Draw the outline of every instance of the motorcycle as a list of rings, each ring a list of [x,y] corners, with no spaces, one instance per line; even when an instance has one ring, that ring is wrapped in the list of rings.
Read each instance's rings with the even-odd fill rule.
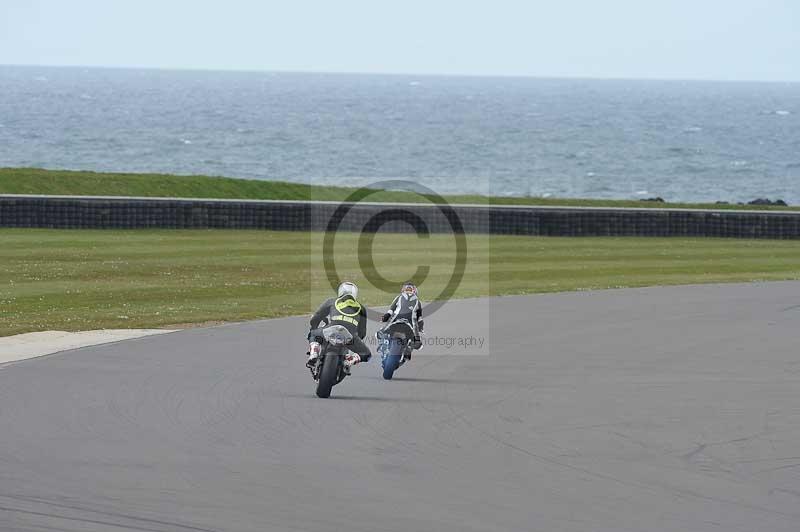
[[[313,378],[317,382],[316,395],[321,398],[330,398],[332,387],[341,382],[349,373],[344,366],[345,356],[349,351],[347,346],[352,344],[353,336],[346,328],[340,325],[330,325],[321,330],[321,336],[320,355],[316,360],[315,364],[310,368]]]
[[[384,379],[391,380],[395,371],[406,362],[405,354],[410,354],[412,347],[412,343],[414,339],[414,329],[407,319],[400,319],[391,323],[384,328],[376,332],[376,338],[378,341],[378,351],[381,356],[381,361]]]

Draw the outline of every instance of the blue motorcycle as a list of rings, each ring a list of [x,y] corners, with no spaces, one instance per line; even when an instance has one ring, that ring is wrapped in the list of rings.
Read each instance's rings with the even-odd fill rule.
[[[400,319],[391,323],[384,328],[376,332],[376,338],[378,341],[378,351],[381,357],[381,361],[384,379],[391,380],[395,371],[405,363],[412,350],[412,343],[414,339],[414,330],[411,324],[405,319]]]

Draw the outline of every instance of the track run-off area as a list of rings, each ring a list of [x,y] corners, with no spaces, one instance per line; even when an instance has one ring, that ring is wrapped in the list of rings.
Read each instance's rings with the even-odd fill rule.
[[[800,281],[612,290],[452,301],[425,320],[428,338],[452,338],[454,343],[430,344],[388,382],[381,379],[378,355],[333,390],[332,399],[318,399],[304,360],[307,318],[288,318],[202,328],[70,351],[0,366],[0,530],[7,532],[81,531],[226,532],[300,531],[318,532],[467,531],[797,531],[800,512]],[[485,342],[479,351],[459,347],[458,339]]]

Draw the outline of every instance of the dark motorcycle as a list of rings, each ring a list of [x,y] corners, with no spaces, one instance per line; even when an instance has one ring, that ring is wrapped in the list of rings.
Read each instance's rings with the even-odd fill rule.
[[[381,356],[381,362],[383,370],[383,378],[387,380],[391,380],[395,371],[406,362],[406,354],[410,354],[414,337],[414,329],[408,320],[400,319],[391,323],[376,333],[376,338],[379,343],[378,350]]]
[[[352,344],[353,336],[346,328],[340,325],[330,325],[321,330],[321,335],[318,340],[322,340],[320,354],[314,366],[310,368],[313,378],[317,382],[316,395],[321,398],[328,398],[334,385],[338,384],[350,373],[346,371],[344,363],[345,357],[349,350],[347,346]]]

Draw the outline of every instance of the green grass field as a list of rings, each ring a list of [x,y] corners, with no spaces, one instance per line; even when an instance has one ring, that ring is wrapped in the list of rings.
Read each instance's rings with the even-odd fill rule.
[[[232,321],[307,313],[329,292],[318,248],[319,234],[257,231],[120,231],[0,229],[0,336],[40,330],[84,330],[100,328],[156,327],[220,321]],[[630,238],[551,238],[496,236],[469,236],[466,276],[454,296],[461,297],[695,283],[790,279],[800,279],[800,242],[765,240]],[[374,265],[364,270],[368,275],[377,272],[398,282],[412,276],[418,264],[432,267],[421,288],[423,299],[439,292],[453,269],[454,246],[451,235],[434,235],[424,240],[411,235],[377,234],[373,251]],[[358,234],[338,234],[335,261],[340,274],[361,282],[364,301],[371,305],[388,304],[388,296],[364,282],[357,254]]]
[[[272,181],[263,181],[203,176],[184,176],[149,174],[122,174],[10,168],[0,168],[0,194],[90,195],[117,196],[247,199],[320,200],[342,201],[353,193],[353,188],[320,186]],[[735,205],[659,203],[630,200],[563,199],[530,197],[521,198],[461,195],[444,197],[448,203],[461,203],[560,206],[624,207],[649,208],[700,208],[766,210],[786,210],[786,207]],[[376,191],[367,200],[382,202],[419,202],[428,200],[415,194],[396,191]],[[789,207],[790,210],[800,210],[800,207]]]

